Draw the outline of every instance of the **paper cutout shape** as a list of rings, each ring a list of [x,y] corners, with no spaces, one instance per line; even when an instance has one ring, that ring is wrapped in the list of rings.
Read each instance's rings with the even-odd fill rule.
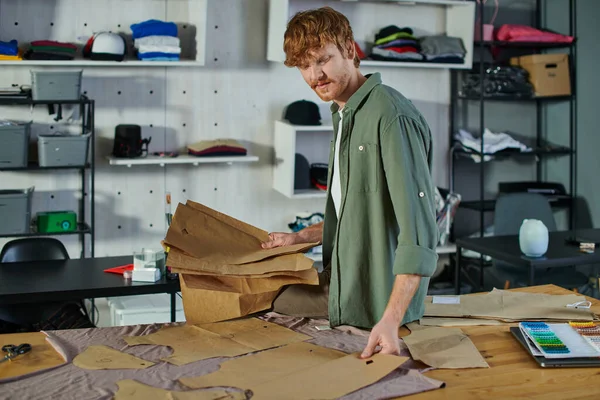
[[[488,326],[501,325],[505,324],[502,321],[491,319],[466,318],[450,317],[446,318],[442,317],[424,317],[419,320],[419,324],[422,326]]]
[[[307,343],[296,343],[244,357],[223,362],[218,371],[204,376],[180,378],[180,382],[191,388],[198,388],[216,386],[227,386],[250,390],[253,394],[252,399],[335,399],[376,382],[404,363],[410,358],[377,354],[366,360],[360,359],[358,353],[347,355],[342,352]]]
[[[0,335],[0,347],[10,344],[30,343],[33,349],[26,354],[20,355],[9,362],[0,363],[0,383],[6,381],[34,374],[60,366],[66,363],[67,359],[56,349],[47,340],[47,336],[41,332],[30,332],[26,333],[6,334]],[[6,355],[5,352],[2,356]]]
[[[243,392],[226,391],[222,389],[214,389],[198,391],[198,390],[186,392],[178,391],[171,391],[146,385],[131,379],[117,381],[118,389],[114,398],[116,400],[146,400],[150,399],[157,400],[245,400],[247,396]]]
[[[83,352],[77,355],[73,360],[73,364],[81,368],[91,370],[118,369],[144,369],[154,365],[154,363],[120,351],[110,347],[102,345],[91,345]]]
[[[269,309],[283,286],[298,284],[319,285],[317,270],[313,266],[313,260],[300,253],[319,244],[313,243],[264,249],[260,245],[270,239],[267,232],[253,226],[197,203],[188,200],[186,204],[179,204],[162,245],[169,251],[166,264],[179,274],[184,310],[187,322],[193,324],[221,321],[245,316]]]
[[[278,379],[260,384],[251,388],[253,395],[252,400],[265,400],[269,399],[278,400],[335,399],[377,382],[397,368],[410,358],[391,355],[377,354],[368,359],[360,359],[359,352],[321,364],[317,366],[299,371]]]
[[[554,295],[534,293],[503,291],[503,290],[495,289],[488,293],[480,295],[461,295],[460,304],[433,304],[430,296],[426,297],[424,317],[464,317],[487,318],[510,322],[526,320],[592,320],[598,318],[591,310],[570,308],[565,305],[585,300],[584,296],[574,294],[564,295]]]
[[[259,229],[236,219],[197,203],[188,200],[185,204],[179,203],[165,239],[165,244],[171,247],[175,247],[194,257],[199,261],[195,265],[206,267],[213,265],[231,265],[257,262],[272,257],[305,251],[318,245],[318,243],[301,244],[262,250],[261,243],[268,240],[268,232]],[[202,246],[197,245],[202,242]]]
[[[277,275],[262,279],[242,278],[227,276],[208,276],[180,274],[180,283],[186,321],[192,324],[200,324],[237,318],[253,314],[270,308],[273,301],[283,286],[291,284],[305,284],[318,285],[318,273],[313,267],[308,272],[309,277],[305,279],[287,275]]]
[[[468,336],[463,333],[461,329],[457,328],[421,327],[414,330],[416,324],[408,324],[408,328],[413,332],[411,334],[402,338],[407,346],[414,360],[419,360],[430,366],[437,368],[488,368],[489,366]]]
[[[244,388],[250,388],[256,385],[284,377],[295,372],[314,367],[329,361],[346,356],[343,352],[304,342],[300,342],[246,356],[222,362],[218,371],[209,374],[196,377],[186,377],[178,379],[181,383],[190,388],[199,388],[217,386]]]
[[[182,365],[201,360],[216,357],[231,357],[292,343],[308,340],[310,336],[295,332],[281,326],[254,318],[199,325],[192,325],[188,324],[174,327],[164,327],[152,334],[143,336],[128,336],[123,339],[131,346],[145,344],[170,346],[173,350],[173,354],[163,360],[175,365]]]

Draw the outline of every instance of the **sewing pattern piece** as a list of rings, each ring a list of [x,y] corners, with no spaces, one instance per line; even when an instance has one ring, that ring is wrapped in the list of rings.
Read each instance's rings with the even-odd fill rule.
[[[165,327],[153,334],[141,336],[128,336],[123,339],[131,346],[144,344],[170,346],[173,350],[173,354],[163,360],[175,365],[182,365],[201,360],[216,357],[231,357],[311,339],[310,336],[295,332],[287,328],[255,318],[244,319],[214,323]]]
[[[80,368],[91,370],[116,369],[144,369],[153,366],[155,363],[139,358],[130,354],[125,353],[104,345],[92,345],[73,359],[73,364]]]
[[[520,324],[530,335],[534,341],[538,344],[542,351],[551,354],[563,354],[570,353],[570,350],[547,324],[543,322],[524,322]]]
[[[569,325],[575,329],[586,341],[589,344],[597,351],[600,352],[600,325],[596,325],[592,322],[569,322]]]

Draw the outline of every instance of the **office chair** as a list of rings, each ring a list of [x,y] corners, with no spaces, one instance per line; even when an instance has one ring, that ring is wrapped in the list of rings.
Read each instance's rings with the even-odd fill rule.
[[[44,237],[37,237],[33,238],[16,239],[6,243],[0,252],[0,267],[5,263],[36,261],[55,260],[64,260],[70,258],[67,250],[61,241],[54,238]],[[46,321],[62,308],[67,305],[71,304],[75,304],[83,309],[86,317],[89,321],[87,310],[82,300],[74,302],[49,302],[30,304],[9,305],[0,307],[0,319],[7,322],[21,326],[31,326],[42,321]]]
[[[550,232],[557,230],[553,212],[548,200],[542,195],[535,193],[510,193],[500,195],[496,202],[494,217],[494,236],[518,234],[523,220],[528,219],[537,219],[543,222]],[[559,268],[537,269],[535,275],[535,285],[554,284],[570,290],[578,289],[588,284],[589,278],[572,267],[563,267]],[[493,259],[493,264],[488,273],[495,281],[494,286],[507,288],[529,286],[529,269]]]

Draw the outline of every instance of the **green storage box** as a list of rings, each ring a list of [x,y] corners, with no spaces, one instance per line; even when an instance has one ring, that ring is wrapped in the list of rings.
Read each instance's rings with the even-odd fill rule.
[[[50,211],[48,212],[40,212],[36,214],[37,226],[37,232],[42,233],[71,232],[77,230],[77,217],[75,212],[71,211]]]

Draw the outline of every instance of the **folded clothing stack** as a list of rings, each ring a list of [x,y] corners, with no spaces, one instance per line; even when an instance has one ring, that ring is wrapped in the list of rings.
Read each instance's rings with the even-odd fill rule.
[[[213,140],[204,140],[191,144],[187,146],[188,154],[196,156],[202,156],[206,157],[217,156],[243,156],[247,154],[247,149],[237,141],[233,139],[217,139]]]
[[[413,30],[408,27],[401,28],[394,25],[390,25],[381,29],[375,36],[375,42],[370,55],[372,59],[386,61],[423,61],[423,56],[420,52],[420,45],[418,40],[413,34]]]
[[[30,60],[73,60],[77,49],[76,45],[69,43],[65,43],[57,41],[47,40],[32,41],[29,48],[23,57]]]
[[[436,35],[434,36],[426,36],[420,39],[421,51],[427,61],[437,63],[464,63],[464,59],[466,51],[461,38],[442,35]]]
[[[18,49],[18,44],[17,40],[13,40],[6,42],[0,41],[0,60],[22,60],[22,56],[19,47]]]
[[[132,37],[134,41],[134,46],[137,52],[138,59],[145,61],[179,61],[181,52],[180,39],[177,37],[178,31],[177,25],[172,22],[166,22],[153,19],[130,25],[132,32]]]

